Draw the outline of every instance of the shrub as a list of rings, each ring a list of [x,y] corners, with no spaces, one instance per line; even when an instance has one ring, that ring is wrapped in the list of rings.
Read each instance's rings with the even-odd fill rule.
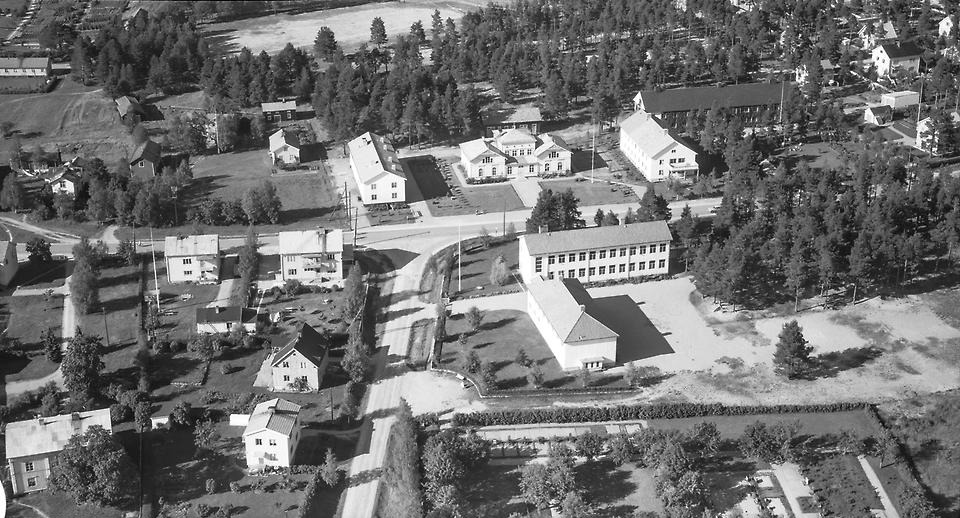
[[[229,488],[232,493],[238,494],[242,493],[242,488],[239,482],[235,481],[231,481],[229,484]]]
[[[233,365],[229,363],[224,363],[220,365],[220,370],[221,374],[226,375],[232,373],[235,369]]]
[[[207,494],[212,494],[216,493],[217,489],[217,481],[212,478],[207,478],[205,484]]]
[[[128,421],[133,417],[133,413],[130,407],[126,405],[118,403],[110,405],[110,415],[112,424],[116,424]]]
[[[209,517],[212,513],[212,508],[206,504],[201,503],[197,505],[197,513],[201,518],[205,518]]]
[[[233,510],[233,506],[229,503],[225,503],[217,510],[216,514],[217,518],[229,518],[231,515]]]

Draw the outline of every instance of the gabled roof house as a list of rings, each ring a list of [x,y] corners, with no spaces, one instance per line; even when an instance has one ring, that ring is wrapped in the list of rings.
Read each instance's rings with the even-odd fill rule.
[[[272,384],[274,391],[319,391],[329,361],[328,354],[329,344],[326,338],[306,323],[301,323],[296,336],[282,348],[277,351],[272,358],[271,363]]]

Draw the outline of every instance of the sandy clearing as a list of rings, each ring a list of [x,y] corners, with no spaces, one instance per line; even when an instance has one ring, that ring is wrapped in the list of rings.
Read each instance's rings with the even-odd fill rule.
[[[351,51],[369,41],[371,21],[378,16],[382,18],[390,41],[400,34],[407,34],[412,23],[420,19],[429,33],[431,17],[435,9],[440,11],[442,19],[452,18],[458,21],[470,6],[483,3],[458,0],[450,2],[419,2],[379,4],[371,4],[290,15],[282,14],[210,25],[207,30],[214,33],[226,31],[222,43],[231,51],[238,51],[245,45],[255,54],[265,50],[269,53],[278,52],[289,42],[298,47],[311,47],[320,27],[327,26],[333,30],[340,45],[346,51]]]
[[[813,354],[863,347],[867,345],[867,340],[857,334],[855,329],[842,324],[831,314],[825,313],[813,313],[811,314],[763,319],[755,322],[755,328],[759,334],[774,344],[778,341],[780,333],[784,324],[792,320],[797,320],[803,329],[804,336],[814,348]],[[772,354],[773,346],[769,352]]]
[[[415,415],[433,412],[444,413],[454,408],[468,408],[472,410],[482,408],[482,404],[475,408],[470,408],[476,398],[476,391],[465,389],[456,378],[427,371],[411,371],[404,374],[403,384],[405,397]]]

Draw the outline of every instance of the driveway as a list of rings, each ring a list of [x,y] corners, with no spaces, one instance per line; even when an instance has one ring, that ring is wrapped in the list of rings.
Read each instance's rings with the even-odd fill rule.
[[[901,518],[893,503],[874,470],[867,460],[863,455],[858,455],[858,460],[868,479],[876,491],[884,508],[884,513],[887,518]]]
[[[810,488],[805,482],[798,465],[794,463],[788,462],[781,464],[772,464],[771,468],[780,484],[784,494],[795,517],[798,518],[820,518],[819,513],[802,513],[798,498],[805,497],[814,497]]]
[[[534,207],[541,191],[541,187],[539,184],[539,178],[535,177],[521,177],[510,182],[511,183],[525,207]]]

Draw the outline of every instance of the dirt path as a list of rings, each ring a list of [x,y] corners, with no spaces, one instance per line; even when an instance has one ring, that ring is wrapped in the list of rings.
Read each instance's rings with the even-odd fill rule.
[[[17,501],[11,501],[10,504],[13,505],[17,505],[28,508],[35,512],[39,516],[42,518],[51,518],[51,517],[39,509],[31,505],[27,504]]]
[[[58,97],[81,96],[89,94],[99,93],[103,91],[103,88],[90,91],[70,92],[65,93],[63,92],[59,93],[55,92],[42,94],[31,95],[0,101],[0,105],[19,102],[36,99],[42,97],[46,99],[53,97]]]
[[[878,495],[884,508],[885,518],[900,518],[899,514],[892,502],[882,483],[872,467],[863,455],[858,455],[858,460],[868,479]]]
[[[4,223],[41,236],[52,241],[71,243],[79,242],[80,237],[76,235],[64,232],[56,231],[37,226],[17,219],[6,216],[0,216],[0,220]]]

